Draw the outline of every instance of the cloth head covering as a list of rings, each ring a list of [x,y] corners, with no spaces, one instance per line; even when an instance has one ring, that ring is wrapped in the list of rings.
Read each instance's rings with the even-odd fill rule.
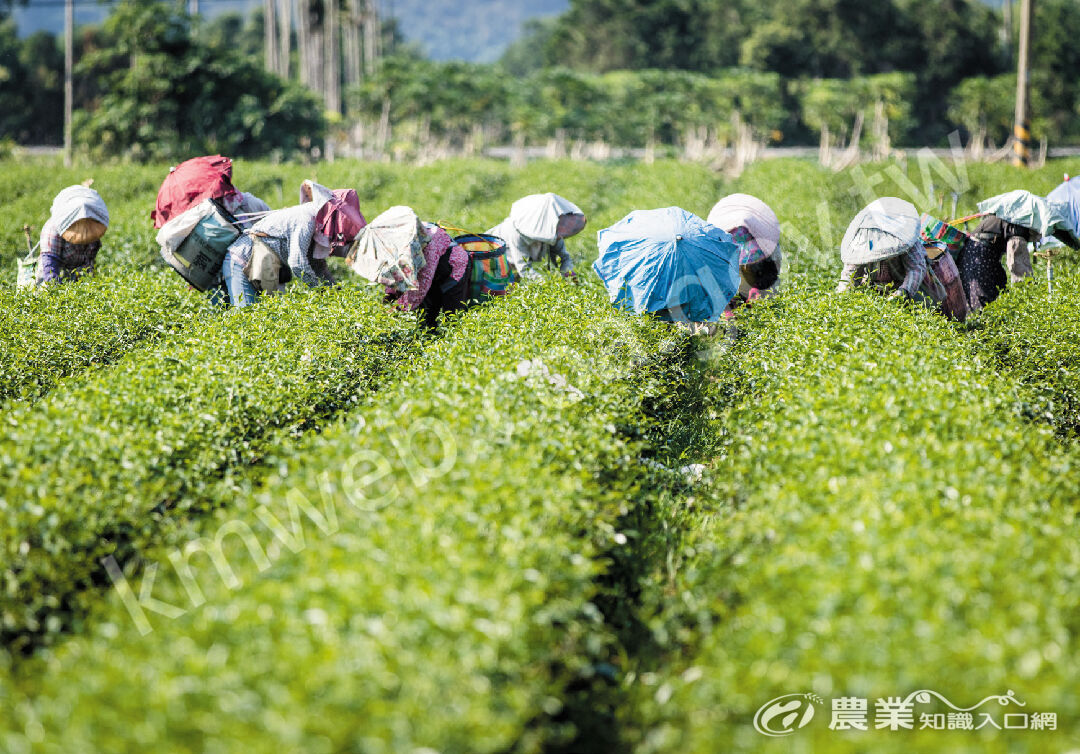
[[[353,271],[372,282],[383,285],[390,291],[403,292],[415,289],[419,286],[419,273],[427,263],[423,249],[429,238],[415,212],[407,206],[395,206],[380,214],[359,233],[346,258],[348,264]]]
[[[772,256],[778,248],[781,234],[779,221],[775,213],[766,203],[751,195],[739,193],[727,196],[715,204],[706,221],[730,233],[740,227],[746,228],[753,238],[754,244],[741,244],[743,248],[740,254],[740,265],[748,265]]]
[[[518,232],[527,238],[544,243],[555,243],[560,237],[558,233],[560,218],[568,214],[585,216],[582,210],[564,197],[550,193],[530,195],[522,198],[513,203],[510,213],[511,222]],[[579,229],[584,228],[584,222]]]
[[[1035,195],[1025,190],[1016,190],[980,201],[977,206],[981,213],[995,215],[1006,222],[1032,230],[1039,236],[1049,236],[1060,230],[1069,233],[1073,232],[1069,206],[1064,203]]]
[[[60,191],[53,200],[50,211],[50,221],[55,231],[62,236],[70,231],[79,221],[87,221],[82,226],[88,226],[78,239],[66,238],[73,243],[90,243],[96,241],[103,235],[109,224],[109,214],[106,204],[98,192],[86,186],[80,185],[72,185]]]
[[[660,313],[671,320],[696,322],[717,321],[739,287],[738,247],[727,232],[678,207],[633,211],[616,224],[598,232],[599,257],[592,268],[604,282],[610,300],[616,308],[642,313],[647,311]]]
[[[316,214],[316,238],[326,239],[325,245],[331,250],[351,244],[367,223],[360,210],[356,192],[351,189],[339,189],[331,192]]]
[[[859,212],[849,225],[842,241],[841,256],[843,263],[857,265],[870,264],[904,254],[920,243],[919,213],[911,203],[895,197],[885,197],[872,202]]]
[[[327,201],[332,197],[333,193],[330,189],[309,179],[307,179],[301,182],[300,191],[300,204],[314,201],[319,202],[323,202]]]
[[[219,155],[192,158],[170,169],[158,192],[155,210],[150,214],[155,228],[159,229],[172,218],[197,205],[207,198],[234,200],[240,193],[232,186],[232,160]]]
[[[1080,176],[1070,179],[1066,176],[1065,181],[1047,195],[1048,200],[1061,203],[1067,207],[1069,211],[1070,229],[1080,233]]]

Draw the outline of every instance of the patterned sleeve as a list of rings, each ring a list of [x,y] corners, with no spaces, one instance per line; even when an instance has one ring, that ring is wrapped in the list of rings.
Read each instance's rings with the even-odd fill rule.
[[[40,283],[55,281],[59,279],[61,272],[60,252],[62,240],[59,235],[54,232],[51,220],[43,226],[40,238],[40,259],[37,280]]]
[[[309,217],[302,217],[294,218],[290,225],[288,236],[288,251],[287,262],[292,272],[294,278],[299,279],[309,286],[316,286],[325,283],[311,266],[310,257],[310,252],[314,236],[314,213]]]
[[[918,245],[903,256],[903,264],[905,271],[905,277],[900,289],[910,297],[914,297],[919,290],[927,273],[927,259],[925,251],[922,246]]]

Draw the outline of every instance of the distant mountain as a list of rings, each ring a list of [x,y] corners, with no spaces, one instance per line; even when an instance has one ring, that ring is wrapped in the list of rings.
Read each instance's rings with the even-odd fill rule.
[[[384,15],[396,17],[407,40],[419,44],[426,54],[436,60],[461,59],[477,62],[491,62],[498,59],[507,46],[519,36],[524,22],[533,17],[556,15],[568,9],[569,0],[380,0],[380,10]],[[28,5],[16,8],[14,15],[20,34],[26,36],[40,29],[60,34],[63,28],[63,2],[59,0],[30,0]],[[201,0],[201,6],[208,15],[217,15],[224,12],[245,13],[260,6],[259,0]],[[108,14],[108,7],[91,0],[76,0],[76,24],[99,23]]]
[[[380,5],[382,12],[396,17],[406,38],[420,43],[429,57],[436,60],[461,59],[477,62],[492,62],[498,59],[507,46],[519,36],[523,23],[530,18],[560,14],[569,7],[569,0],[381,0]]]

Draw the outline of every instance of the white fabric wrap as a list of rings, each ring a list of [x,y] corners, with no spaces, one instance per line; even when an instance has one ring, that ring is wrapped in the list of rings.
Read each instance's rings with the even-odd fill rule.
[[[567,214],[584,214],[581,209],[568,200],[554,193],[545,193],[526,196],[516,201],[511,207],[510,218],[515,228],[524,236],[532,240],[550,244],[558,241],[556,231],[560,216]]]
[[[842,242],[841,257],[844,264],[857,265],[871,264],[906,253],[920,242],[918,212],[912,204],[901,199],[887,197],[873,201],[855,217],[848,227]]]
[[[57,234],[63,234],[76,222],[83,219],[91,219],[100,222],[107,228],[109,224],[109,215],[107,207],[101,196],[93,189],[80,185],[72,185],[59,192],[53,201],[50,212],[50,220]]]

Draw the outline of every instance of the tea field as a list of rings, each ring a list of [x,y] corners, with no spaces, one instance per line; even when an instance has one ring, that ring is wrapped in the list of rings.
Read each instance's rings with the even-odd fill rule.
[[[502,220],[515,197],[544,190],[564,194],[589,213],[589,230],[567,244],[580,266],[577,285],[552,275],[425,331],[342,268],[338,288],[290,293],[242,311],[217,310],[156,261],[149,211],[166,166],[115,165],[67,171],[46,160],[0,164],[0,423],[0,752],[754,752],[1080,752],[1080,443],[1080,266],[1058,259],[1051,293],[1043,268],[965,325],[874,295],[833,293],[845,224],[874,195],[902,195],[930,212],[971,214],[978,199],[1017,187],[1045,193],[1080,165],[1066,160],[1029,173],[998,165],[951,166],[914,159],[832,173],[806,161],[764,161],[735,179],[683,164],[451,161],[423,167],[347,162],[311,166],[237,162],[233,181],[279,208],[295,201],[301,179],[355,188],[368,218],[397,203],[413,206],[422,218],[481,232]],[[704,216],[725,193],[751,192],[773,205],[784,227],[784,294],[739,316],[736,334],[706,340],[612,310],[588,265],[597,254],[595,232],[635,209],[678,205]],[[56,190],[92,176],[113,217],[95,277],[34,295],[15,291],[12,281],[24,223],[40,227]]]

